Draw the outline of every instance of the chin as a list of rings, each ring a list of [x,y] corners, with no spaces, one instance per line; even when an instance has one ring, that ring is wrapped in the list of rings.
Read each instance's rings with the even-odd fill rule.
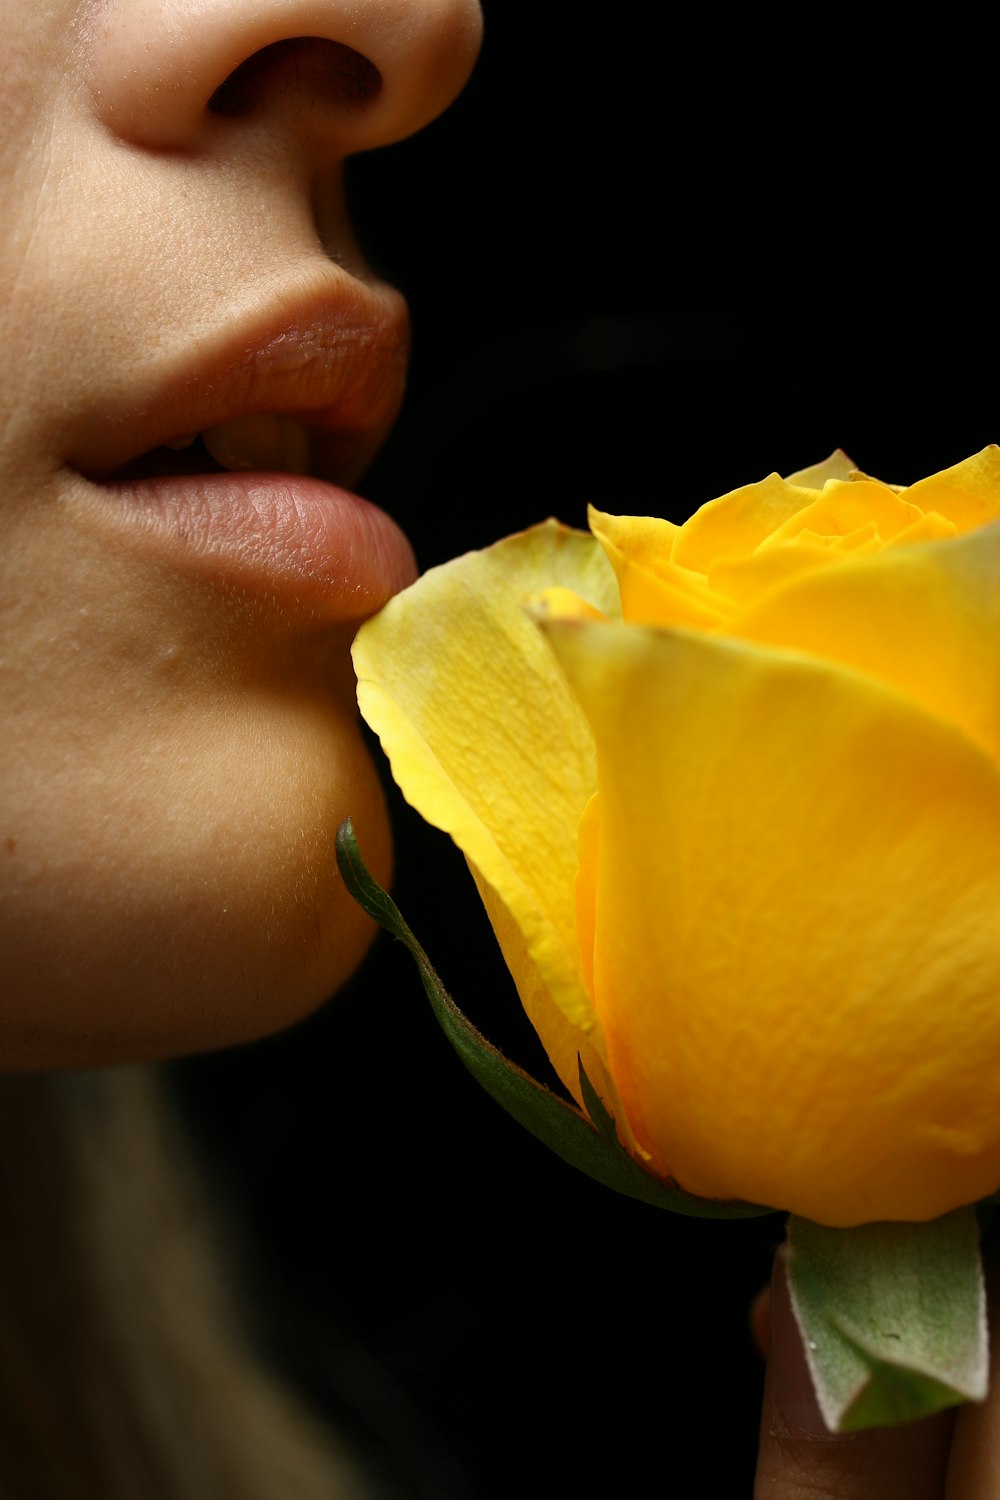
[[[391,839],[382,789],[353,719],[331,726],[329,717],[300,715],[281,733],[238,735],[224,758],[217,744],[195,757],[176,758],[167,776],[157,767],[159,785],[122,789],[96,831],[80,816],[74,839],[63,822],[45,880],[24,883],[4,940],[4,1002],[0,1016],[0,1071],[32,1071],[146,1062],[239,1045],[292,1026],[322,1005],[355,972],[376,930],[344,888],[336,863],[334,839],[341,820],[352,816],[366,861],[381,884],[391,879]]]

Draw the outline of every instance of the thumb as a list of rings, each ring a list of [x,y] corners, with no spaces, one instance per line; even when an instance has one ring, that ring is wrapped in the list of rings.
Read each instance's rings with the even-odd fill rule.
[[[946,1471],[953,1416],[949,1411],[907,1426],[839,1435],[828,1432],[817,1404],[801,1338],[789,1298],[783,1251],[779,1251],[773,1267],[770,1300],[770,1349],[765,1386],[754,1500],[944,1500]]]

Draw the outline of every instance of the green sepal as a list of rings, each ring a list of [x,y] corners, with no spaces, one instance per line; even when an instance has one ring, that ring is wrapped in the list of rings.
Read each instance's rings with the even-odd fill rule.
[[[578,1054],[578,1075],[584,1106],[590,1122],[604,1140],[617,1149],[622,1147],[613,1116],[604,1104],[586,1072],[582,1060]]]
[[[619,1193],[683,1215],[712,1218],[746,1218],[764,1215],[775,1210],[742,1202],[704,1199],[685,1193],[675,1185],[650,1175],[619,1143],[613,1119],[580,1065],[581,1088],[593,1121],[506,1058],[471,1023],[448,994],[422,948],[389,896],[372,877],[361,857],[350,818],[340,825],[336,838],[337,861],[347,889],[365,911],[406,946],[414,960],[436,1018],[455,1051],[485,1091],[515,1119],[565,1161]]]
[[[981,1400],[986,1395],[989,1365],[985,1290],[975,1209],[967,1206],[928,1223],[873,1223],[845,1229],[826,1228],[792,1215],[789,1219],[786,1267],[790,1296],[823,1418],[832,1432],[844,1432],[909,1423],[966,1400]]]

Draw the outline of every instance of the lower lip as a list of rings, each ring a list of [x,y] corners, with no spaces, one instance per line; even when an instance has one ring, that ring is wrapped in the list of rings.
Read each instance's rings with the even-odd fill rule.
[[[416,565],[408,539],[386,513],[353,493],[320,480],[290,474],[247,471],[193,476],[173,476],[87,487],[103,497],[102,511],[113,525],[138,533],[159,557],[184,571],[294,600],[333,619],[362,620],[416,578]]]

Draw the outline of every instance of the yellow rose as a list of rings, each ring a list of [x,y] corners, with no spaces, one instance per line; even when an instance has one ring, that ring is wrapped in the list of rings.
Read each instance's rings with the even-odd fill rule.
[[[562,1079],[579,1100],[577,1054],[612,1113],[626,1147],[653,1172],[698,1195],[762,1202],[829,1226],[932,1218],[995,1191],[1000,1176],[1000,453],[996,447],[904,491],[852,471],[843,456],[784,481],[776,475],[705,505],[683,524],[591,513],[592,537],[550,522],[430,572],[362,629],[354,652],[362,712],[381,737],[404,795],[465,852],[525,1007]]]

